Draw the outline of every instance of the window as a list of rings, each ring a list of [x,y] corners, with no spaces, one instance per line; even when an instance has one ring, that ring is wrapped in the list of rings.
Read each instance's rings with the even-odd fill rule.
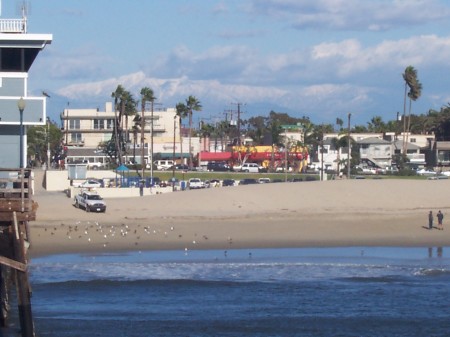
[[[107,119],[106,122],[107,125],[106,126],[107,129],[114,129],[114,119]]]
[[[415,138],[411,138],[410,141],[411,143],[415,143],[416,141],[416,139]]]
[[[105,120],[101,119],[96,119],[92,120],[94,121],[94,129],[97,130],[101,130],[105,128],[104,125],[105,127]]]
[[[71,133],[71,142],[74,143],[78,143],[82,142],[82,137],[81,133]]]
[[[74,120],[69,120],[69,129],[73,129],[78,130],[80,129],[80,120],[78,119],[72,119]]]

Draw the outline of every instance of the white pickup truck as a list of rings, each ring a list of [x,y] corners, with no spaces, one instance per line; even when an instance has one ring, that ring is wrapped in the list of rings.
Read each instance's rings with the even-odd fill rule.
[[[75,196],[75,207],[78,208],[82,208],[86,210],[86,212],[91,212],[89,211],[98,212],[106,212],[106,204],[102,198],[101,197],[101,196],[94,192],[88,191],[81,191],[80,193]]]

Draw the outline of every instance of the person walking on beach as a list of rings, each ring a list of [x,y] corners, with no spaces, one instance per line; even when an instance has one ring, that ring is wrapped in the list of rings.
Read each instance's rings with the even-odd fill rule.
[[[438,228],[439,230],[443,230],[443,218],[444,218],[443,214],[440,209],[437,214],[438,224]]]
[[[429,222],[429,229],[430,231],[433,227],[433,215],[431,209],[428,216]]]

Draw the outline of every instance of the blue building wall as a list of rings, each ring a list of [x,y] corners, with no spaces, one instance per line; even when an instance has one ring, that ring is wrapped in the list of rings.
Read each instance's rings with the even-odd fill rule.
[[[26,105],[23,114],[23,122],[33,124],[40,124],[44,125],[46,120],[45,109],[45,98],[37,97],[24,97]],[[14,98],[6,98],[0,96],[0,124],[19,123],[20,119],[20,115],[17,103],[20,97]]]
[[[24,96],[25,90],[25,82],[23,78],[1,78],[0,95],[1,96],[20,96],[18,97]]]
[[[20,130],[19,126],[13,125],[0,125],[0,167],[5,168],[15,168],[19,167],[20,163],[20,145],[20,137],[19,139]],[[24,161],[24,166],[26,163]]]

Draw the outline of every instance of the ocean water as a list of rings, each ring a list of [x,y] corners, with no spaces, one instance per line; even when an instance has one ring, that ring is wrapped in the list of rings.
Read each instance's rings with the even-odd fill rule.
[[[257,249],[249,250],[208,251],[133,252],[120,254],[82,255],[62,255],[33,259],[30,267],[33,314],[37,337],[102,336],[127,336],[132,337],[157,336],[450,336],[450,248],[360,248]],[[6,336],[17,336],[17,325],[3,332]]]

